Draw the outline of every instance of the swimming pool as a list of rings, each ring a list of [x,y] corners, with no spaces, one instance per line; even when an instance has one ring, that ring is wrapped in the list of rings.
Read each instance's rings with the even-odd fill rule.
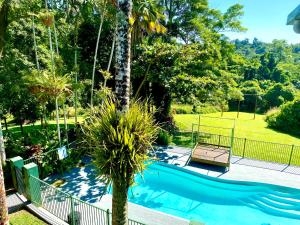
[[[143,175],[137,175],[135,179],[136,184],[129,190],[129,201],[143,206],[176,216],[191,220],[203,222],[207,225],[300,225],[300,190],[267,184],[224,180],[210,177],[193,172],[171,165],[158,163],[150,165]]]

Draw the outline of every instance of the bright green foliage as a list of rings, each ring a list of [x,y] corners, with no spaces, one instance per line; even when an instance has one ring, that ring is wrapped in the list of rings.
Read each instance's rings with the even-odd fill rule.
[[[279,83],[277,83],[269,89],[267,91],[265,95],[264,94],[264,99],[266,107],[278,107],[284,103],[288,101],[293,101],[295,96],[295,91],[293,87],[291,86],[285,86]]]
[[[62,95],[67,94],[65,95],[70,94],[71,90],[70,89],[70,83],[69,85],[70,80],[68,76],[59,76],[53,75],[48,71],[41,71],[35,70],[30,74],[26,76],[25,77],[26,83],[28,86],[31,92],[37,96],[37,98],[44,102],[52,98],[62,97]]]
[[[267,116],[266,119],[267,124],[268,122],[269,127],[277,129],[285,132],[297,134],[299,135],[300,133],[300,100],[294,100],[296,101],[286,103],[281,108],[280,106],[280,111],[275,111]]]
[[[166,131],[161,129],[159,132],[156,142],[158,145],[162,145],[167,146],[172,142],[172,138],[168,132]]]
[[[95,164],[99,174],[103,176],[107,181],[109,183],[113,181],[123,181],[132,183],[134,174],[142,172],[145,167],[145,163],[148,159],[148,154],[152,147],[152,143],[155,141],[158,128],[154,122],[152,114],[148,112],[147,105],[137,102],[131,103],[130,108],[127,112],[121,112],[117,110],[116,105],[112,100],[106,100],[100,108],[94,110],[84,124],[85,138],[92,151],[95,158]]]

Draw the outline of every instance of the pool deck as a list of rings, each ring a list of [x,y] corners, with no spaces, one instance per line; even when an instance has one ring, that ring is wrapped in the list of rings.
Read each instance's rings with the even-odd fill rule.
[[[169,146],[167,147],[157,147],[156,152],[156,157],[159,161],[175,165],[193,171],[210,176],[233,180],[260,182],[286,186],[300,189],[300,167],[295,167],[286,165],[253,160],[232,156],[230,170],[226,172],[226,170],[222,167],[211,166],[192,162],[188,163],[191,155],[192,149],[174,146]],[[68,181],[62,188],[65,191],[103,209],[111,209],[112,197],[110,194],[105,194],[105,185],[99,180],[95,178],[95,170],[90,166],[80,168],[76,168],[65,174],[64,178]],[[150,225],[190,225],[189,221],[181,218],[170,215],[129,202],[128,205],[129,218]],[[57,178],[53,177],[51,178],[55,180]],[[51,179],[47,181],[51,183]]]
[[[157,157],[160,161],[178,166],[203,174],[214,177],[218,177],[224,179],[245,181],[249,181],[267,183],[278,185],[291,187],[300,189],[300,167],[290,166],[284,164],[280,164],[262,161],[255,160],[233,156],[231,162],[230,170],[226,172],[224,168],[196,163],[191,162],[187,164],[192,150],[188,148],[179,147],[175,146],[170,146],[166,147],[159,147],[157,151]]]

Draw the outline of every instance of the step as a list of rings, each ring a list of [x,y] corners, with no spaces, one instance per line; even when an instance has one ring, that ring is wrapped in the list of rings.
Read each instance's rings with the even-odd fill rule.
[[[266,213],[271,214],[276,216],[287,217],[295,219],[300,219],[300,211],[298,210],[290,210],[280,209],[270,205],[266,204],[262,201],[251,199],[245,199],[244,201],[248,206],[250,202],[252,206],[253,204],[259,208],[262,211]]]
[[[269,199],[273,201],[280,202],[286,204],[292,205],[298,207],[300,207],[300,199],[291,198],[287,197],[283,197],[271,194],[267,194],[269,195],[261,195],[261,196]]]
[[[286,200],[285,202],[281,201],[278,201],[278,199],[274,199],[270,198],[267,196],[258,196],[253,198],[256,199],[254,200],[260,201],[272,207],[285,210],[300,210],[300,205],[294,205],[294,203]]]
[[[273,195],[286,198],[290,198],[299,200],[300,203],[300,193],[295,191],[291,192],[293,191],[286,192],[275,190],[271,190],[273,191],[270,191],[267,193]]]

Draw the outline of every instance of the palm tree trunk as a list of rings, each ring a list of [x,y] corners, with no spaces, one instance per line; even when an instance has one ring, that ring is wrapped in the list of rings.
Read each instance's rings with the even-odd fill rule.
[[[91,94],[91,98],[90,102],[92,108],[93,106],[93,98],[94,86],[95,74],[97,59],[99,45],[100,35],[101,37],[102,28],[104,20],[104,14],[102,13],[101,15],[100,24],[98,32],[97,41],[95,50],[94,61],[92,75],[92,79]]]
[[[63,108],[64,118],[64,124],[65,134],[67,142],[68,144],[68,133],[67,118],[66,109],[65,104],[63,104]]]
[[[35,52],[36,64],[38,70],[40,69],[38,56],[37,47],[36,40],[35,25],[34,20],[34,16],[32,16],[32,28],[33,34],[34,48]]]
[[[56,97],[55,100],[56,114],[56,118],[57,130],[58,136],[59,146],[61,146],[61,136],[60,131],[59,116],[59,112],[58,101],[58,97]]]
[[[78,112],[77,108],[78,104],[77,106],[78,93],[77,89],[78,79],[78,70],[77,55],[77,43],[75,46],[75,57],[74,62],[75,60],[74,64],[75,62],[75,80],[76,88],[74,94],[74,100],[75,116],[75,123],[76,125],[78,121],[77,116],[77,110]]]
[[[0,163],[0,225],[9,225],[8,209],[7,206],[6,195],[4,181],[4,176],[3,172],[2,163]]]
[[[1,164],[5,164],[6,156],[4,144],[3,134],[2,129],[2,125],[0,120],[0,157],[1,161],[0,159],[0,164],[3,163]]]
[[[113,190],[112,209],[112,225],[127,225],[128,223],[128,200],[127,202],[128,192],[129,186],[125,180],[123,181],[114,181],[113,184]]]
[[[58,46],[59,48],[58,44],[57,31],[56,30],[55,19],[53,19],[53,23],[54,35],[55,42],[56,50],[57,55],[59,55],[59,49]]]
[[[116,35],[117,29],[117,25],[115,28],[113,39],[111,50],[110,56],[107,68],[108,73],[109,71],[111,66],[113,55],[115,49]]]
[[[0,9],[0,59],[2,58],[5,44],[5,36],[7,28],[9,23],[8,18],[8,12],[9,14],[11,0],[4,0]]]
[[[116,80],[115,88],[116,96],[119,102],[118,106],[118,110],[125,111],[129,109],[130,95],[130,71],[131,49],[131,31],[130,20],[132,16],[132,0],[118,0],[117,3],[118,10],[117,13],[117,25],[116,48],[116,71],[115,82]]]
[[[54,65],[54,54],[53,50],[52,37],[51,31],[50,27],[48,27],[49,43],[51,55],[51,71],[53,75],[54,76],[55,76]]]

